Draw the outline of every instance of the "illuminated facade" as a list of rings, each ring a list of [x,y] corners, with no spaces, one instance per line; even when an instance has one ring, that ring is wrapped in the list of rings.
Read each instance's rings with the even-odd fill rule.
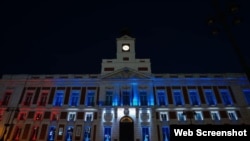
[[[191,124],[250,124],[250,85],[245,74],[238,73],[212,74],[155,74],[151,73],[150,59],[135,59],[135,39],[125,35],[117,39],[117,57],[114,59],[103,59],[102,62],[101,74],[87,74],[83,75],[79,74],[57,75],[4,75],[0,81],[0,137],[5,140],[26,141],[105,141],[167,141],[169,138],[169,125],[174,124],[182,124],[186,125]]]

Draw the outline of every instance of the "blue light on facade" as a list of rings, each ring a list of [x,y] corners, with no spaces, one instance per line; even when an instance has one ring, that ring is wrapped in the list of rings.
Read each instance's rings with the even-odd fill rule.
[[[62,91],[57,91],[56,94],[56,96],[55,96],[53,105],[56,106],[62,106],[64,97],[64,92]]]
[[[149,97],[149,106],[154,106],[155,105],[154,100],[154,93],[152,92],[150,92]]]
[[[48,141],[55,141],[55,135],[56,127],[55,126],[51,126],[49,129],[48,137]]]

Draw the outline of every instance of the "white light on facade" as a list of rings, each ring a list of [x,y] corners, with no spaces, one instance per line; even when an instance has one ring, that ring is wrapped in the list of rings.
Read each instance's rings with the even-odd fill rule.
[[[124,113],[125,108],[118,108],[117,110],[118,118],[120,118],[126,115]],[[134,108],[128,108],[129,112],[128,116],[133,117],[137,116],[136,115],[136,109]]]

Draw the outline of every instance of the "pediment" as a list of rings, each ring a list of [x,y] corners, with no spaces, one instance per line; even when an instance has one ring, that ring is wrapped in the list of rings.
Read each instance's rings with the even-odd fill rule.
[[[120,69],[116,71],[106,74],[101,77],[103,79],[124,79],[124,78],[128,79],[132,78],[137,79],[146,79],[151,78],[151,75],[149,74],[142,73],[130,68],[126,67],[121,69]]]

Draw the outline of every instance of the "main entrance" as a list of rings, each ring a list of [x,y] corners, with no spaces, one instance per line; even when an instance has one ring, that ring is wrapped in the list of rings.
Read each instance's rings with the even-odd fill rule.
[[[128,116],[125,116],[121,118],[120,122],[119,135],[120,135],[119,137],[119,141],[134,141],[134,124],[132,118]]]

